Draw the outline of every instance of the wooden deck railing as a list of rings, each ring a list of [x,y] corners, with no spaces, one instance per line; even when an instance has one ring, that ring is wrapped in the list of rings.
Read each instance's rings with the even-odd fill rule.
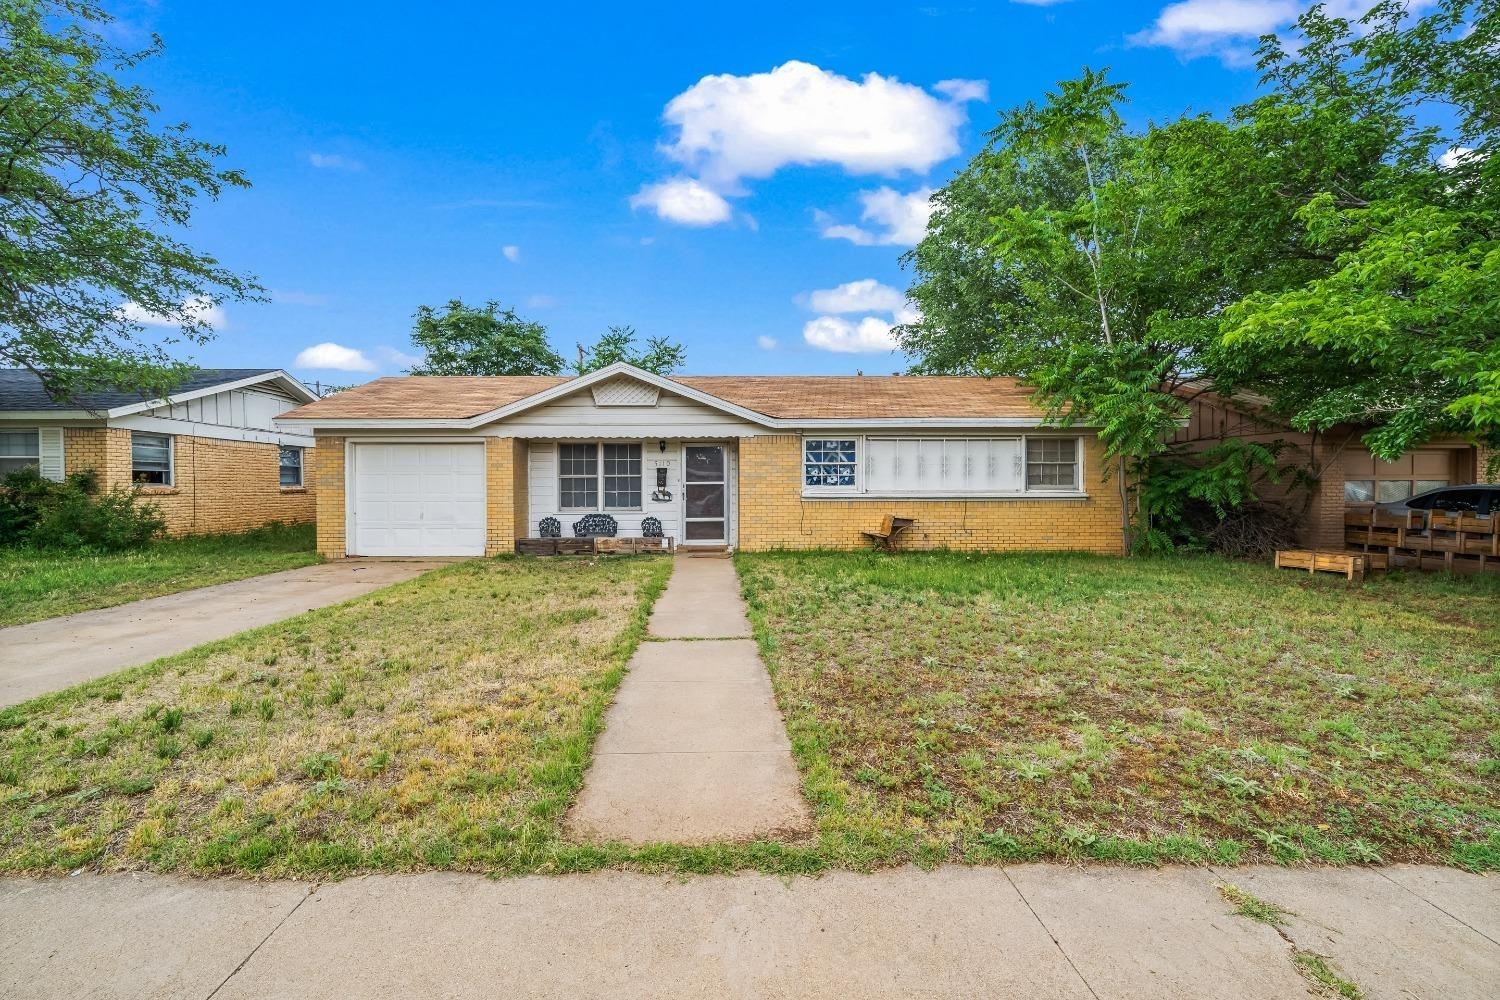
[[[1443,568],[1452,571],[1500,571],[1500,516],[1481,517],[1471,513],[1440,511],[1411,511],[1404,514],[1394,514],[1374,508],[1348,507],[1344,513],[1346,547],[1363,552],[1386,552],[1391,566],[1412,566],[1416,568]]]

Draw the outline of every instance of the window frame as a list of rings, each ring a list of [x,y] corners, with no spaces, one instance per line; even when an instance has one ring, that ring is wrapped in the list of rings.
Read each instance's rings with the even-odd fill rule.
[[[555,461],[556,505],[558,512],[571,514],[596,512],[619,513],[634,513],[644,511],[645,489],[645,445],[641,440],[598,439],[558,441],[554,452]],[[606,503],[607,497],[606,482],[610,479],[629,479],[629,474],[622,476],[617,473],[605,474],[605,450],[607,446],[633,447],[639,451],[635,493],[640,498],[635,506],[610,506]],[[593,473],[589,476],[563,475],[563,448],[568,446],[592,446],[594,450]],[[563,479],[593,479],[595,502],[592,506],[574,507],[564,506]]]
[[[305,488],[305,448],[298,446],[278,445],[278,484],[281,489],[296,489]],[[292,467],[285,464],[284,459],[287,452],[295,453],[297,457],[296,469],[297,474],[295,483],[287,483],[282,480],[285,470]]]
[[[175,489],[175,435],[151,431],[131,430],[131,482],[135,487],[153,489]],[[137,479],[138,472],[135,463],[135,443],[138,438],[160,438],[166,442],[167,469],[165,471],[165,481],[157,483]],[[159,470],[148,470],[154,472]]]
[[[865,481],[864,468],[866,456],[865,435],[803,435],[801,439],[799,466],[799,480],[804,496],[841,496],[856,495],[863,492]],[[823,442],[834,441],[838,442],[849,441],[853,446],[854,483],[847,485],[811,485],[807,484],[808,456],[809,446],[813,441]],[[821,462],[822,465],[843,465],[849,463],[835,462]]]
[[[1081,492],[1081,469],[1082,441],[1081,437],[1061,435],[1033,435],[1022,437],[1022,490],[1027,494]],[[1074,481],[1071,485],[1051,484],[1040,484],[1034,489],[1031,483],[1032,465],[1047,467],[1072,467]],[[1033,461],[1030,450],[1033,443],[1042,444],[1064,441],[1072,443],[1073,454],[1071,462],[1045,460]]]
[[[904,429],[879,433],[835,434],[808,431],[801,434],[799,461],[800,496],[807,499],[946,499],[967,500],[1082,499],[1088,498],[1085,435],[1074,433],[1029,433],[1023,430],[982,433],[952,433],[911,431]],[[945,441],[973,440],[1018,442],[1021,462],[1020,489],[1015,491],[963,490],[914,491],[910,490],[869,490],[866,483],[867,442],[871,440],[922,440]],[[1071,488],[1027,488],[1029,442],[1039,439],[1064,439],[1075,441],[1075,486]],[[807,486],[806,479],[808,441],[851,440],[855,442],[855,486]]]
[[[41,426],[2,426],[0,432],[6,433],[20,433],[31,432],[34,437],[35,445],[35,451],[30,455],[18,454],[0,454],[0,461],[29,460],[24,464],[11,469],[0,470],[0,477],[19,471],[28,467],[34,467],[41,471]]]

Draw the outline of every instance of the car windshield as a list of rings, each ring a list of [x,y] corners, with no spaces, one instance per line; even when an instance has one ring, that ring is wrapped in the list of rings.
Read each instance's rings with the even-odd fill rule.
[[[1437,509],[1466,512],[1488,513],[1491,503],[1491,497],[1487,495],[1489,491],[1477,489],[1441,489],[1408,500],[1408,506],[1417,509]]]

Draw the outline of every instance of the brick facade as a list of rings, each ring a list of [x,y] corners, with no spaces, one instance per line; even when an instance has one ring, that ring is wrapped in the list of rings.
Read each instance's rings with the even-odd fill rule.
[[[917,523],[897,540],[899,547],[912,549],[1015,550],[1076,550],[1119,555],[1124,549],[1118,481],[1101,477],[1101,447],[1095,436],[1084,437],[1085,488],[1089,496],[1083,499],[874,500],[806,499],[802,498],[802,438],[798,434],[745,437],[739,439],[739,548],[748,551],[819,548],[854,549],[870,546],[860,531],[876,527],[886,513],[913,517]]]
[[[486,455],[487,522],[486,527],[486,555],[514,553],[516,538],[525,536],[527,520],[527,454],[524,441],[516,438],[487,437],[485,441]]]
[[[311,456],[310,479],[316,498],[316,549],[324,558],[344,558],[346,551],[345,439],[341,437],[318,437]]]
[[[298,523],[314,520],[314,493],[305,468],[303,488],[282,488],[279,484],[279,450],[277,445],[184,435],[173,435],[173,486],[135,486],[142,499],[158,507],[166,520],[168,533],[173,536],[241,532],[275,521]],[[64,432],[64,472],[70,474],[89,469],[97,471],[101,490],[132,486],[131,430],[117,427],[66,428]]]

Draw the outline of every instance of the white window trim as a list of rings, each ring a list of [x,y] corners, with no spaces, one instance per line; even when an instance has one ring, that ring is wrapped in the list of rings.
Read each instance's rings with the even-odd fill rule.
[[[296,489],[305,488],[306,449],[300,446],[284,445],[278,445],[278,486],[282,489]],[[294,451],[298,453],[297,480],[295,484],[281,483],[281,472],[284,467],[281,461],[281,454],[282,450]]]
[[[1076,433],[1007,434],[945,434],[941,433],[829,434],[804,433],[799,444],[798,474],[802,498],[838,500],[884,499],[943,500],[975,500],[1086,499],[1089,495],[1083,484],[1087,483],[1084,436]],[[1020,477],[1021,489],[1017,491],[870,491],[866,489],[865,467],[867,458],[867,440],[909,440],[922,438],[937,440],[1015,440],[1019,443],[1021,463]],[[1028,439],[1041,437],[1074,439],[1078,442],[1076,466],[1078,487],[1074,489],[1026,489],[1026,460]],[[856,484],[852,487],[806,486],[806,441],[811,440],[855,440]]]
[[[559,513],[640,513],[645,510],[646,458],[645,442],[638,439],[599,439],[595,440],[572,440],[555,442],[554,451],[557,508]],[[633,507],[605,507],[604,445],[635,445],[641,449],[640,487],[637,492],[642,496],[641,504]],[[595,471],[597,503],[591,507],[564,507],[562,501],[563,495],[561,457],[561,446],[566,445],[590,445],[595,445]]]
[[[159,433],[152,431],[133,431],[131,440],[132,448],[131,482],[134,487],[140,489],[168,489],[175,488],[175,435]],[[163,483],[152,483],[136,482],[133,453],[133,441],[136,434],[141,434],[154,437],[164,437],[167,441],[167,481]]]
[[[34,426],[5,426],[0,429],[9,432],[35,432],[37,444],[35,453],[31,455],[15,454],[0,454],[0,459],[15,460],[15,459],[30,460],[40,471],[42,458],[42,428]],[[7,473],[0,473],[1,477]]]

